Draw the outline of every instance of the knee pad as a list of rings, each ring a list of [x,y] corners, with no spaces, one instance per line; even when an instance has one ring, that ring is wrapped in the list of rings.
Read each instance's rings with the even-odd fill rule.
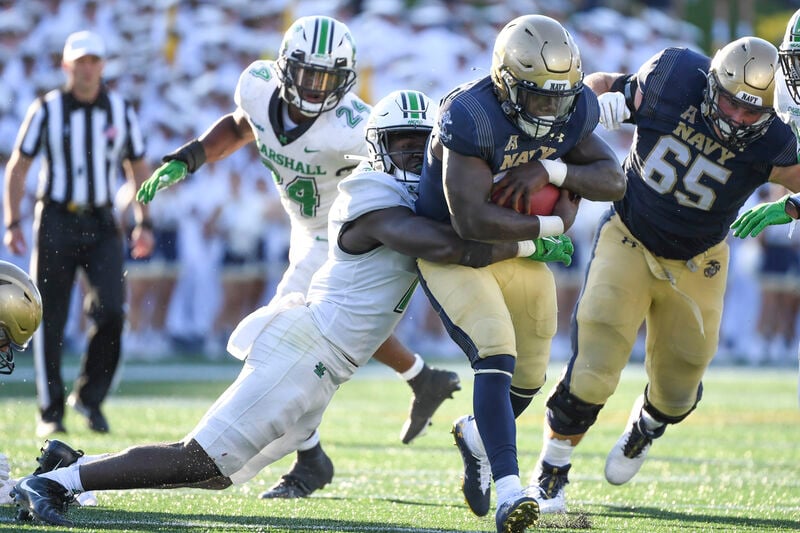
[[[595,422],[603,404],[592,404],[584,401],[571,394],[562,380],[549,397],[546,404],[548,408],[546,414],[548,424],[554,432],[564,435],[577,435],[585,433]]]
[[[676,424],[681,422],[693,412],[702,398],[703,386],[701,381],[698,387],[696,398],[694,403],[690,409],[684,414],[677,416],[672,416],[662,413],[649,402],[647,394],[647,387],[645,388],[643,409],[656,420],[665,424]]]

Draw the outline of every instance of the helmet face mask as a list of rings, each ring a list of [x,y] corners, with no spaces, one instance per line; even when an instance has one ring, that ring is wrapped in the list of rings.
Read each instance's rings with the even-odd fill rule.
[[[7,375],[12,373],[15,367],[14,358],[14,349],[21,350],[22,348],[11,342],[4,328],[0,328],[0,374],[4,374]]]
[[[289,29],[284,37],[276,64],[281,81],[281,98],[286,102],[297,107],[303,115],[314,117],[335,107],[346,93],[352,88],[356,81],[355,62],[355,44],[346,25],[330,17],[315,16],[299,18]]]
[[[793,14],[788,23],[784,37],[778,52],[782,70],[784,75],[784,79],[788,92],[796,104],[800,105],[800,9]]]
[[[425,144],[434,126],[436,106],[426,95],[417,91],[403,90],[393,92],[382,99],[373,107],[367,123],[366,134],[370,164],[374,170],[391,174],[406,186],[409,191],[416,194],[423,161]]]
[[[491,76],[499,99],[505,113],[513,118],[518,127],[531,137],[538,138],[557,135],[567,122],[574,111],[578,97],[583,88],[580,56],[577,46],[569,33],[556,20],[540,15],[521,16],[508,23],[498,35],[494,46]]]
[[[717,52],[712,60],[707,77],[707,83],[702,106],[702,114],[704,119],[722,142],[733,149],[741,151],[748,145],[763,136],[775,118],[774,101],[774,75],[778,60],[777,51],[774,46],[764,40],[752,37],[745,37],[730,43]],[[731,114],[740,112],[739,119]]]

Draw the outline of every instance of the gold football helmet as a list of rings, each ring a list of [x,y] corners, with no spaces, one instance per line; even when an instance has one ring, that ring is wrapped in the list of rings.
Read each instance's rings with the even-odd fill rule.
[[[728,44],[717,52],[712,59],[708,74],[708,80],[702,108],[703,116],[715,132],[726,145],[741,151],[750,143],[764,135],[775,117],[774,104],[774,77],[778,62],[778,52],[775,46],[765,40],[754,37],[743,37]],[[739,122],[723,112],[719,105],[720,98],[726,99],[734,105],[760,113],[761,117],[751,124]]]
[[[42,320],[42,301],[39,291],[31,279],[23,270],[8,262],[0,261],[0,373],[9,374],[14,370],[13,351],[24,349]]]
[[[800,105],[800,10],[797,10],[789,20],[784,37],[778,52],[786,86],[790,95],[796,104]]]
[[[518,127],[534,138],[556,135],[574,111],[578,96],[583,88],[583,76],[579,51],[572,37],[558,21],[542,15],[525,15],[512,20],[500,31],[494,45],[491,75],[499,99],[505,113],[514,120]]]

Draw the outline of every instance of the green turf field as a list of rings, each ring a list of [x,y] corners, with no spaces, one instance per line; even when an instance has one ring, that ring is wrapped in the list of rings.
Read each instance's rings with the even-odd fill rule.
[[[676,531],[787,531],[800,529],[800,411],[797,404],[797,369],[772,370],[711,368],[706,377],[704,399],[697,411],[681,425],[670,428],[654,445],[640,474],[622,488],[609,485],[603,478],[604,457],[623,429],[631,403],[644,386],[644,373],[639,365],[627,369],[619,388],[576,453],[567,494],[570,512],[562,517],[544,516],[539,523],[541,529],[563,531],[671,532]],[[291,457],[271,466],[246,485],[218,492],[194,490],[106,492],[98,495],[99,507],[69,509],[78,530],[109,532],[124,531],[407,532],[458,531],[494,531],[493,517],[472,517],[460,494],[461,461],[448,430],[453,419],[471,410],[471,380],[465,365],[452,365],[461,372],[464,389],[442,406],[427,434],[406,447],[398,438],[411,390],[385,368],[371,363],[357,378],[341,387],[323,422],[323,443],[337,469],[333,484],[302,501],[266,501],[256,498],[289,467]],[[176,368],[157,364],[126,373],[105,409],[113,429],[109,436],[91,434],[71,412],[66,420],[70,433],[63,440],[92,454],[119,450],[136,443],[177,440],[189,431],[237,369],[232,365],[221,365],[199,372],[213,381],[133,381],[143,375],[169,376]],[[15,477],[33,470],[41,441],[34,436],[33,388],[22,369],[13,382],[0,380],[0,451],[8,454]],[[539,397],[520,420],[518,439],[523,480],[527,479],[540,448],[543,398]],[[0,531],[57,530],[13,523],[14,507],[0,507]],[[561,367],[551,369],[551,385]]]

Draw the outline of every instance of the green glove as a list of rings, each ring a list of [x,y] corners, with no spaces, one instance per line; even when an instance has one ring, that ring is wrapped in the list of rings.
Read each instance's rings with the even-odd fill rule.
[[[785,205],[789,195],[787,195],[782,198],[774,202],[758,204],[741,215],[737,219],[730,227],[733,231],[734,237],[745,238],[749,236],[754,238],[758,235],[768,226],[785,224],[791,222],[792,218],[785,213]]]
[[[569,237],[565,235],[543,237],[533,240],[537,250],[531,255],[526,257],[533,260],[544,262],[562,262],[565,266],[569,266],[572,261],[572,255],[574,251],[573,243]]]
[[[157,191],[170,186],[184,179],[188,173],[188,169],[186,163],[176,160],[172,160],[160,166],[141,186],[137,193],[136,198],[139,202],[146,204],[153,200]]]

